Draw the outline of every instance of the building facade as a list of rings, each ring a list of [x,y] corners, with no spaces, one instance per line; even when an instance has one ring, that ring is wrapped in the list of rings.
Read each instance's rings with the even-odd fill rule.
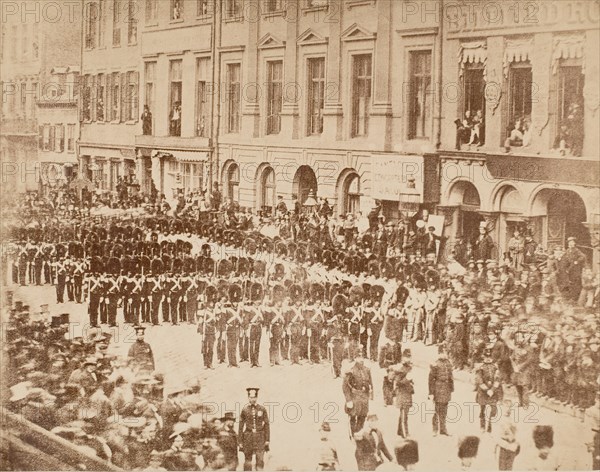
[[[72,3],[64,1],[55,2],[51,5],[43,1],[19,2],[2,1],[2,66],[0,71],[2,83],[2,112],[0,124],[0,148],[2,164],[3,188],[7,196],[14,192],[41,191],[57,186],[71,178],[77,163],[74,145],[78,130],[77,103],[81,26],[81,16]]]
[[[456,236],[473,241],[483,220],[495,243],[494,256],[502,257],[516,228],[531,231],[535,241],[551,252],[555,246],[564,247],[568,237],[576,237],[578,246],[598,261],[597,250],[600,218],[599,165],[599,81],[600,11],[599,2],[553,1],[530,3],[524,2],[491,4],[483,2],[472,2],[470,12],[453,5],[445,10],[443,30],[443,67],[444,71],[442,111],[444,117],[440,153],[440,212],[444,212],[450,244]],[[477,122],[479,110],[482,124],[470,127],[471,134],[457,136],[458,127],[453,120]]]
[[[140,57],[139,24],[141,13],[140,2],[133,0],[86,0],[81,3],[83,14],[80,115],[81,129],[78,153],[83,177],[92,181],[100,193],[116,191],[117,185],[122,179],[132,184],[138,181],[138,167],[136,161],[135,136],[141,129],[139,105],[139,75]]]

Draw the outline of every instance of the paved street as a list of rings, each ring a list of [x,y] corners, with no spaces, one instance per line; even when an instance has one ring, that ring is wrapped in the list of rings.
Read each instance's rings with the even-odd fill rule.
[[[271,436],[271,456],[266,467],[271,470],[281,466],[312,471],[316,465],[316,453],[311,452],[318,444],[318,427],[324,419],[331,423],[343,469],[348,470],[356,468],[353,444],[348,438],[348,426],[340,380],[332,378],[330,364],[269,367],[266,335],[261,350],[261,367],[252,369],[246,362],[237,369],[218,364],[214,370],[203,369],[198,336],[195,325],[176,326],[167,325],[147,328],[146,338],[153,348],[158,370],[164,372],[167,389],[180,381],[195,377],[201,378],[203,400],[219,414],[226,410],[240,410],[246,398],[245,387],[260,387],[259,400],[269,409],[272,423]],[[420,442],[420,470],[460,469],[456,454],[458,436],[470,433],[479,434],[478,408],[474,402],[475,395],[471,384],[463,381],[455,381],[454,403],[449,408],[449,429],[451,437],[432,437],[431,428],[432,406],[427,403],[427,371],[424,367],[435,355],[435,348],[406,344],[413,350],[416,407],[409,420],[409,427],[414,438]],[[561,458],[561,451],[568,451],[569,462],[563,463],[563,469],[590,470],[590,455],[581,440],[591,441],[591,430],[579,420],[534,405],[527,410],[519,409],[516,420],[522,451],[518,459],[525,460],[534,450],[531,432],[536,424],[554,424],[555,451]],[[86,305],[71,303],[56,306],[53,287],[17,287],[14,297],[30,305],[32,312],[37,312],[41,304],[48,304],[50,314],[71,313],[72,336],[84,335],[87,328]],[[398,413],[396,408],[383,406],[381,386],[383,375],[379,367],[373,366],[373,379],[376,391],[372,409],[378,414],[388,448],[393,449]],[[135,338],[132,328],[120,324],[118,329],[113,329],[113,341],[109,350],[124,355]],[[479,456],[473,468],[481,470],[496,469],[493,459],[493,435],[485,434],[482,439]]]

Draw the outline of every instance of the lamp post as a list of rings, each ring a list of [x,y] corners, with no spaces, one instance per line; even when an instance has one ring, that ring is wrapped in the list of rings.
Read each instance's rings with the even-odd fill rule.
[[[317,202],[315,197],[315,193],[313,189],[312,188],[309,192],[307,199],[304,201],[303,206],[304,212],[306,215],[310,215],[314,210],[317,206]]]

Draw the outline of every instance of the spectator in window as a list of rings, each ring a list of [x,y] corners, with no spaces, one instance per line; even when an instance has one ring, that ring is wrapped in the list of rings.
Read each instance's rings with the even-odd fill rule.
[[[456,149],[460,151],[462,144],[469,142],[471,136],[472,124],[471,111],[467,110],[462,120],[458,119],[455,120],[455,124],[457,128],[456,141]]]
[[[531,125],[531,120],[527,118],[526,117],[523,121],[523,135],[522,146],[524,147],[528,147],[531,143],[532,134]]]
[[[181,15],[181,9],[180,2],[179,0],[175,0],[173,3],[173,19],[180,19]]]
[[[141,116],[141,118],[143,129],[143,135],[152,135],[152,113],[151,113],[148,105],[144,105],[144,110]]]
[[[170,136],[181,136],[181,102],[177,101],[174,105],[169,117],[170,121]]]
[[[567,118],[567,126],[572,143],[572,147],[571,150],[573,155],[578,157],[582,155],[583,137],[583,116],[580,105],[576,103],[572,103],[569,107],[569,112]]]
[[[211,195],[211,203],[214,210],[219,211],[219,210],[221,206],[222,199],[222,195],[219,189],[219,185],[217,181],[214,184],[214,188]]]
[[[571,148],[571,137],[570,132],[566,123],[562,123],[560,129],[555,139],[553,147],[554,149],[558,149],[561,155],[563,156],[566,154],[566,150]]]
[[[523,123],[521,119],[516,119],[513,129],[509,131],[509,136],[505,142],[505,148],[508,153],[511,147],[519,147],[523,145],[523,140],[524,136],[523,131],[524,131],[523,127]]]
[[[482,110],[478,110],[472,120],[472,124],[470,138],[468,144],[477,144],[480,146],[484,144],[484,121],[483,114]]]

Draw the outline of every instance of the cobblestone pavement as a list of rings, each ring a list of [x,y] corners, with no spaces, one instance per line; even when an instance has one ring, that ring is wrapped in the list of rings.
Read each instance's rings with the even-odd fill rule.
[[[164,372],[167,389],[177,383],[195,377],[201,380],[203,401],[219,415],[228,410],[240,411],[246,399],[245,387],[260,387],[259,401],[269,409],[271,420],[271,448],[266,469],[272,470],[283,465],[298,470],[315,470],[319,425],[326,420],[330,422],[343,470],[355,470],[354,447],[348,436],[348,425],[340,379],[333,379],[329,363],[269,367],[267,337],[263,334],[260,363],[264,367],[250,368],[249,363],[241,363],[238,369],[217,363],[214,370],[204,370],[201,355],[200,337],[194,325],[165,325],[147,328],[146,337],[154,352],[157,370]],[[420,442],[420,460],[417,470],[460,470],[460,465],[456,456],[458,437],[470,433],[479,435],[479,413],[472,385],[462,373],[456,376],[455,389],[448,416],[450,437],[433,437],[431,431],[432,405],[427,402],[427,365],[435,356],[435,347],[406,343],[413,350],[415,390],[413,412],[408,420],[412,437]],[[515,467],[522,463],[524,468],[534,450],[531,432],[535,424],[552,424],[554,428],[555,453],[561,458],[563,470],[591,470],[591,458],[584,443],[592,440],[592,433],[588,425],[575,418],[549,410],[534,402],[529,409],[520,408],[514,413],[521,449]],[[53,286],[15,288],[15,298],[30,305],[32,312],[39,311],[40,304],[48,304],[50,314],[71,313],[71,336],[81,336],[88,328],[85,304],[66,303],[56,306]],[[375,397],[371,409],[378,414],[385,441],[392,452],[396,440],[397,408],[383,406],[382,391],[383,372],[376,366],[372,366]],[[478,470],[497,470],[494,457],[494,434],[483,434],[479,455],[472,468]],[[135,336],[131,326],[121,324],[112,330],[114,339],[109,350],[125,355]]]

